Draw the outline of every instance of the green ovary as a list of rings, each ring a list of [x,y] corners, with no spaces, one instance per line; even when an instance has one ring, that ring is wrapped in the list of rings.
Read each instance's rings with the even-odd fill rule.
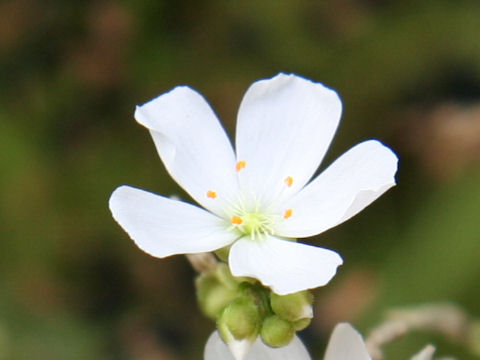
[[[253,240],[261,240],[264,236],[273,234],[272,222],[269,216],[257,212],[248,213],[245,212],[236,216],[232,218],[232,223],[235,229],[241,233],[241,234],[249,236]],[[241,223],[239,224],[237,219],[241,219]],[[235,218],[236,221],[233,220]]]

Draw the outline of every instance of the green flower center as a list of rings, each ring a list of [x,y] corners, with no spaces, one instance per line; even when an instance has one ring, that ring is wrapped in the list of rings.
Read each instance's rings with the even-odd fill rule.
[[[233,229],[237,231],[243,235],[248,236],[253,240],[259,240],[268,235],[273,235],[273,223],[271,217],[267,215],[257,212],[241,212],[236,215],[232,216],[230,220]]]

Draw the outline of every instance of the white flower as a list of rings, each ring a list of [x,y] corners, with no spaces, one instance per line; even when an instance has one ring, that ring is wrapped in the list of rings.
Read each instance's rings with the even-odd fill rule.
[[[340,323],[335,326],[326,349],[324,360],[372,360],[368,352],[364,341],[360,333],[358,333],[349,323]]]
[[[361,335],[350,325],[346,323],[340,323],[335,328],[330,338],[324,358],[324,360],[370,360],[371,358],[367,351],[365,344]],[[258,338],[253,344],[248,353],[244,354],[244,360],[311,360],[309,353],[299,338],[296,336],[289,345],[279,348],[271,348],[266,345]],[[224,343],[218,334],[218,332],[214,332],[209,338],[206,345],[204,355],[204,360],[236,360],[243,357],[234,357],[230,351],[229,347]]]
[[[365,141],[350,149],[318,176],[309,182],[324,156],[337,128],[341,113],[341,102],[336,92],[322,85],[294,75],[279,74],[271,79],[256,81],[248,90],[241,103],[237,121],[235,153],[228,138],[212,109],[200,94],[185,86],[180,86],[138,107],[135,113],[136,120],[149,129],[158,152],[168,172],[205,210],[191,204],[170,199],[128,186],[121,186],[114,191],[110,199],[110,208],[113,216],[142,250],[156,257],[162,258],[172,255],[213,251],[230,245],[229,264],[233,275],[254,277],[280,295],[325,285],[333,277],[342,260],[334,251],[298,243],[292,240],[318,234],[345,221],[363,209],[396,183],[394,177],[397,166],[397,158],[391,150],[375,140]]]

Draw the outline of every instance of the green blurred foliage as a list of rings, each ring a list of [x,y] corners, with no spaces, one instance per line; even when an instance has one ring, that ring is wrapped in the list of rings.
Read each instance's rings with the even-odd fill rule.
[[[165,194],[186,195],[170,180],[160,162],[147,132],[133,121],[134,107],[178,84],[190,84],[206,96],[232,135],[237,107],[249,83],[281,71],[297,73],[337,89],[345,102],[342,124],[326,160],[326,164],[358,141],[376,137],[393,147],[401,159],[397,187],[351,221],[314,239],[314,243],[339,250],[346,262],[330,285],[317,291],[316,321],[303,336],[318,359],[327,335],[336,321],[351,321],[364,332],[380,320],[386,308],[448,299],[479,317],[480,241],[478,219],[480,204],[480,44],[478,32],[480,5],[478,1],[419,0],[415,1],[373,0],[195,1],[111,0],[67,2],[63,1],[5,0],[0,5],[2,20],[0,27],[0,240],[0,359],[198,359],[213,325],[200,314],[194,301],[193,272],[182,256],[159,261],[140,252],[111,218],[107,205],[109,195],[119,184],[128,184]],[[405,341],[393,346],[389,359],[404,359],[424,344]],[[474,358],[469,352],[434,337],[442,356],[457,351],[465,359]]]

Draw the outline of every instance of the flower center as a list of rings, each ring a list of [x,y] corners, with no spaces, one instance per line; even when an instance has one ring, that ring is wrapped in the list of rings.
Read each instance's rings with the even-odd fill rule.
[[[273,235],[273,222],[271,217],[267,215],[263,214],[259,212],[250,212],[242,211],[231,217],[230,221],[232,225],[231,229],[239,232],[243,235],[248,236],[253,240],[258,240],[267,235]]]

